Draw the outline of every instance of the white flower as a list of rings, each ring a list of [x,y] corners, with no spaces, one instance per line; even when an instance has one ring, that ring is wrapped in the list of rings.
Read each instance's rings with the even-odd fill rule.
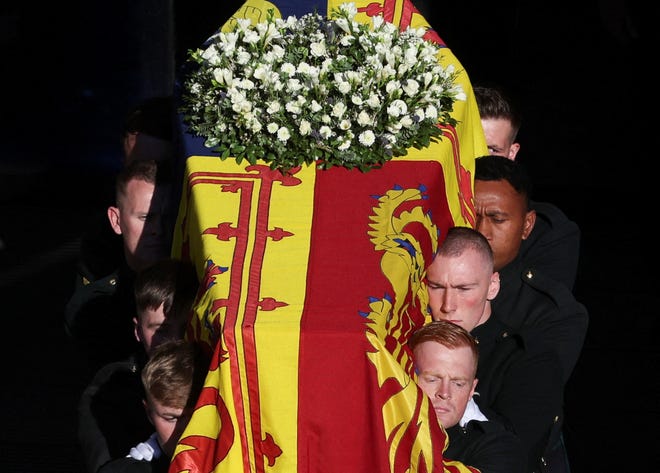
[[[241,48],[238,52],[236,58],[236,63],[242,65],[246,64],[251,61],[251,56],[249,52]]]
[[[357,120],[358,125],[362,126],[366,126],[372,122],[372,118],[366,111],[362,110],[363,111],[360,111],[358,115]]]
[[[312,100],[310,106],[311,111],[316,113],[323,109],[322,108],[322,107],[316,100]]]
[[[306,62],[305,63],[304,61],[299,64],[298,65],[296,71],[301,74],[306,75],[312,74],[311,73],[312,69],[310,65]]]
[[[408,115],[404,115],[400,120],[400,124],[405,128],[410,128],[414,123],[413,119]]]
[[[277,131],[277,136],[278,140],[286,143],[288,141],[291,136],[289,130],[285,127],[280,127]]]
[[[287,62],[283,64],[282,63],[281,70],[282,72],[288,75],[294,75],[296,71],[296,67],[292,64]]]
[[[189,58],[194,64],[184,82],[182,111],[190,132],[202,136],[206,145],[222,156],[238,153],[235,157],[254,164],[265,156],[273,169],[308,164],[321,167],[338,166],[367,170],[403,153],[406,148],[442,138],[442,131],[437,125],[455,125],[456,121],[452,116],[454,101],[466,99],[463,89],[455,81],[458,76],[453,65],[444,66],[439,62],[440,46],[423,38],[424,28],[409,28],[403,31],[380,16],[375,16],[367,23],[356,22],[357,6],[350,1],[330,10],[330,19],[314,14],[278,19],[271,9],[259,23],[239,18],[232,22],[231,31],[222,31],[209,38],[204,49],[190,51]]]
[[[216,66],[221,64],[221,57],[217,50],[216,45],[212,45],[206,49],[202,54],[202,58],[208,61],[209,65]]]
[[[296,92],[303,88],[303,85],[298,78],[290,78],[287,82],[287,89],[291,91],[292,92]]]
[[[372,93],[366,101],[367,105],[373,109],[377,109],[381,106],[381,102],[379,96],[374,93]]]
[[[345,151],[349,149],[352,143],[352,140],[348,138],[344,138],[337,147],[339,151]]]
[[[233,76],[231,70],[223,68],[217,68],[212,70],[213,78],[219,83],[227,86],[232,88],[233,82]]]
[[[275,101],[270,101],[267,105],[266,111],[271,115],[276,113],[280,111],[281,107],[279,102]]]
[[[300,124],[299,131],[302,136],[306,136],[310,134],[311,132],[311,124],[308,120],[304,119],[302,119]]]
[[[330,127],[323,125],[319,130],[319,134],[320,134],[322,138],[327,139],[332,136],[332,131],[330,128]]]
[[[363,132],[358,136],[358,138],[359,142],[365,146],[369,147],[370,146],[375,142],[375,135],[372,130],[367,130]]]
[[[343,116],[347,109],[346,105],[342,102],[337,102],[332,108],[332,116],[337,117],[335,118],[340,118]]]
[[[260,36],[256,31],[252,30],[247,30],[243,38],[243,41],[248,44],[255,44],[260,40]]]
[[[388,114],[392,117],[397,117],[406,113],[407,113],[407,104],[403,100],[397,99],[392,102],[387,108]]]
[[[325,55],[326,51],[325,43],[323,42],[315,42],[310,45],[310,50],[311,54],[315,57],[322,57]]]
[[[337,88],[341,94],[345,95],[351,91],[351,86],[349,82],[345,81],[342,81],[337,83]]]
[[[272,122],[270,122],[267,126],[267,131],[274,134],[275,133],[278,131],[279,127],[276,123]]]
[[[410,97],[413,97],[418,93],[419,89],[419,84],[416,80],[412,79],[409,79],[404,83],[403,88],[404,93]]]
[[[301,109],[300,105],[296,102],[295,101],[291,101],[286,103],[285,107],[288,112],[293,114],[297,114],[301,113]]]

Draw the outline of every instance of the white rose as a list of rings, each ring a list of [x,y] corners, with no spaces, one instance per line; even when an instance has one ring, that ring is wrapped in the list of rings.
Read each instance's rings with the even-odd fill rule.
[[[369,97],[366,102],[368,106],[374,109],[380,108],[381,104],[380,99],[377,94],[372,93]]]
[[[318,111],[322,110],[322,106],[315,100],[312,100],[311,105],[310,103],[310,108],[312,112],[320,112]]]
[[[412,97],[419,92],[419,84],[416,80],[412,79],[408,79],[404,85],[403,86],[403,91],[410,97]]]
[[[267,126],[266,128],[268,132],[273,133],[277,132],[279,128],[279,127],[276,123],[272,122],[270,122]]]
[[[361,144],[368,147],[372,145],[375,141],[375,135],[372,130],[367,130],[359,134],[358,140]]]
[[[343,116],[347,109],[346,105],[342,102],[338,102],[333,106],[332,111],[332,116],[337,117],[335,118],[340,118]]]
[[[267,108],[266,111],[271,115],[276,113],[280,111],[281,107],[278,101],[272,101],[267,104]]]
[[[345,95],[346,94],[351,91],[351,87],[349,82],[344,81],[337,83],[337,88],[340,93]]]
[[[301,108],[299,104],[296,102],[291,101],[286,103],[285,107],[288,112],[292,114],[298,114],[301,112]]]
[[[326,139],[332,136],[332,131],[330,128],[330,127],[324,125],[319,129],[319,133],[323,139]]]
[[[406,128],[409,128],[415,123],[409,115],[406,115],[402,117],[400,121],[401,125]]]
[[[302,119],[299,127],[299,131],[302,136],[306,136],[310,134],[311,132],[311,124],[308,120],[304,119]]]
[[[294,65],[290,63],[287,62],[282,64],[281,69],[282,72],[289,75],[294,75],[296,71],[296,69]]]
[[[326,53],[326,49],[325,42],[313,42],[310,46],[310,51],[313,57],[323,57]]]
[[[371,123],[372,119],[370,115],[365,111],[363,109],[358,115],[357,119],[357,123],[361,126],[365,126]]]
[[[289,131],[288,128],[284,127],[280,127],[277,131],[277,136],[278,140],[286,143],[290,137],[291,136]]]
[[[397,117],[403,115],[407,113],[407,105],[403,100],[397,99],[392,102],[387,108],[388,114],[393,117]]]

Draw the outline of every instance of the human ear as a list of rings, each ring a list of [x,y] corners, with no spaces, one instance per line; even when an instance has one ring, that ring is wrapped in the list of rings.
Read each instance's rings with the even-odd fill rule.
[[[536,218],[536,214],[535,210],[530,210],[526,212],[524,220],[523,227],[522,239],[525,240],[529,237],[534,227]]]
[[[136,317],[133,317],[134,329],[134,335],[137,341],[141,343],[142,341],[140,334],[139,328],[138,321]]]
[[[118,207],[110,206],[107,210],[107,215],[112,229],[117,235],[121,235],[122,233],[120,225],[120,210]]]
[[[512,143],[509,149],[508,158],[511,160],[515,161],[518,152],[520,148],[520,144],[516,142]]]
[[[487,300],[491,301],[496,297],[499,292],[500,288],[500,278],[498,272],[493,272],[490,279],[487,296]]]
[[[471,398],[474,394],[476,389],[476,387],[478,383],[478,379],[476,378],[475,378],[472,383],[471,389],[470,392],[470,396]]]

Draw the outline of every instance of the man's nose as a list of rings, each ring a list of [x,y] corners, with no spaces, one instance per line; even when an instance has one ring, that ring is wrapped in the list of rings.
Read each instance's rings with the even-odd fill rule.
[[[454,291],[450,289],[446,289],[443,294],[442,299],[441,309],[443,313],[447,313],[455,311],[456,307]]]
[[[447,400],[451,399],[451,393],[449,387],[449,383],[444,381],[441,381],[436,392],[436,398],[441,398],[439,399]]]
[[[487,220],[483,216],[478,213],[477,213],[475,221],[475,230],[476,230],[480,233],[488,238],[487,232],[488,232],[487,224]]]

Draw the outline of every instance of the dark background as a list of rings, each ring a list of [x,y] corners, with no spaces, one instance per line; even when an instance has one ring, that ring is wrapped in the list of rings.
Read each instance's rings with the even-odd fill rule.
[[[518,99],[524,116],[519,157],[535,178],[537,200],[551,200],[582,228],[582,249],[575,295],[590,311],[590,326],[582,355],[567,388],[565,436],[574,473],[598,471],[656,471],[660,453],[654,442],[659,418],[658,346],[655,341],[658,298],[657,257],[651,205],[651,167],[656,159],[655,124],[649,118],[656,89],[649,69],[657,58],[657,7],[627,1],[573,2],[445,2],[431,0],[417,5],[468,72],[473,83],[494,82],[504,86]],[[0,179],[0,309],[4,327],[0,472],[80,472],[75,430],[77,398],[81,388],[77,375],[78,367],[62,330],[62,309],[72,289],[75,259],[81,232],[94,212],[107,207],[113,174],[120,162],[119,134],[124,113],[142,98],[170,93],[175,70],[186,49],[197,46],[243,2],[166,2],[154,0],[99,2],[72,1],[40,5],[18,2],[1,7],[0,38],[2,69]]]

